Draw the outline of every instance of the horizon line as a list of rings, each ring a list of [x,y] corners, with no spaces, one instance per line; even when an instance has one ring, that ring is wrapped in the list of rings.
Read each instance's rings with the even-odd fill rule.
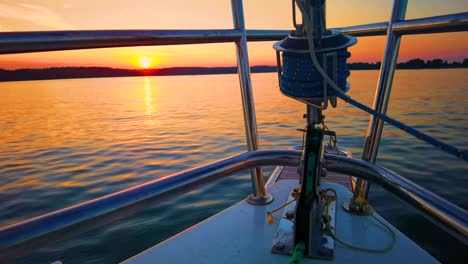
[[[118,68],[110,66],[54,66],[39,68],[26,68],[8,69],[0,68],[0,70],[8,71],[25,70],[40,70],[49,69],[72,68],[102,68],[118,70],[134,70],[141,71],[160,70],[169,69],[192,68],[202,68],[206,69],[223,68],[233,68],[238,66],[236,65],[229,66],[178,66],[159,68],[146,68],[148,69],[140,68]],[[436,60],[442,60],[443,63],[447,63],[447,65],[453,65],[459,63],[463,63],[467,58],[462,58],[458,61],[454,61],[450,62],[448,60],[440,58],[434,58],[426,60],[419,58],[414,58],[406,61],[398,62],[397,61],[397,65],[403,63],[407,63],[411,61],[417,60],[421,60],[426,63]],[[348,65],[356,64],[375,65],[381,64],[381,61],[377,61],[375,62],[347,62]],[[272,65],[262,64],[260,65],[250,65],[250,68],[255,67],[277,67],[277,65]]]
[[[237,65],[225,66],[178,66],[159,68],[149,68],[145,69],[141,68],[118,68],[110,66],[80,66],[76,65],[74,66],[52,66],[41,68],[36,67],[30,68],[18,68],[14,69],[0,68],[0,70],[8,71],[25,70],[42,70],[46,69],[67,68],[104,68],[118,70],[133,70],[142,71],[171,69],[184,68],[203,68],[207,69],[214,68],[228,68],[237,67]],[[407,63],[411,61],[417,60],[421,60],[426,63],[436,60],[442,60],[443,63],[447,63],[447,65],[453,65],[458,63],[462,63],[466,60],[468,60],[468,56],[467,58],[461,58],[457,61],[454,60],[450,62],[446,59],[438,58],[434,58],[425,60],[421,58],[416,58],[410,59],[406,61],[397,62],[397,65],[403,63]],[[380,60],[375,62],[347,62],[348,65],[357,64],[373,65],[377,65],[382,63]],[[250,68],[255,67],[276,67],[276,65],[261,64],[259,65],[250,65]]]

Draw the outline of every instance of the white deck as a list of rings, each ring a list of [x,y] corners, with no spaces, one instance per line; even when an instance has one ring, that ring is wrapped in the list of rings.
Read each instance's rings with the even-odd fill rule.
[[[277,229],[278,221],[270,225],[266,223],[266,211],[274,209],[284,204],[291,189],[297,186],[297,180],[280,180],[268,190],[275,198],[273,203],[266,206],[254,206],[243,201],[192,227],[177,235],[129,259],[124,263],[282,263],[289,263],[289,256],[278,255],[270,253],[272,239]],[[392,237],[370,217],[355,216],[344,211],[341,205],[351,197],[351,193],[347,189],[340,185],[332,183],[323,183],[324,187],[331,187],[336,189],[338,193],[337,224],[336,231],[339,238],[354,245],[375,248],[382,248],[389,244]],[[304,259],[302,263],[438,263],[435,259],[398,231],[392,227],[398,237],[395,246],[391,252],[384,254],[372,254],[356,251],[337,245],[335,261],[324,261],[308,259]],[[275,213],[276,218],[282,214],[281,210]]]

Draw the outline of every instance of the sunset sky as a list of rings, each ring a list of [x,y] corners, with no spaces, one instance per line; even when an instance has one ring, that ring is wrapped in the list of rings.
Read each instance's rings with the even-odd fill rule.
[[[0,0],[0,31],[78,30],[101,29],[223,29],[232,28],[232,18],[229,0],[176,0],[166,1],[144,0],[135,1],[121,0],[27,0]],[[235,66],[235,49],[233,43],[216,44],[121,48],[83,50],[6,55],[0,55],[0,68],[8,69],[25,68],[38,68],[58,66],[103,66],[119,68],[166,67],[189,66]],[[451,61],[459,61],[468,57],[468,32],[410,36],[403,37],[400,53],[400,62],[418,57],[424,59],[441,58]],[[385,21],[389,19],[392,1],[388,0],[330,0],[327,4],[327,27],[336,27]],[[247,29],[292,29],[290,0],[244,0],[244,7]],[[409,0],[407,19],[468,11],[468,0]],[[351,62],[375,62],[381,60],[385,37],[359,38],[358,44],[351,49],[352,55]],[[275,60],[271,41],[261,43],[249,43],[250,65],[273,65]]]

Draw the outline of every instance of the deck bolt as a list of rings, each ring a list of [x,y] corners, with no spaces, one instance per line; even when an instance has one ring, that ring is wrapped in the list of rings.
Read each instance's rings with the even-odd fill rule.
[[[321,256],[326,256],[331,255],[332,251],[328,248],[322,246],[322,247],[319,248],[318,253]]]
[[[290,195],[293,197],[298,193],[299,189],[298,188],[294,188]]]
[[[326,177],[328,173],[327,169],[323,167],[322,170],[321,175],[322,177]]]
[[[275,242],[274,245],[275,249],[279,250],[283,250],[285,248],[285,244],[281,242],[277,241],[279,242]]]
[[[328,241],[327,237],[322,237],[322,238],[321,240],[322,244],[327,244],[328,242]]]
[[[290,210],[288,210],[285,215],[286,218],[290,220],[294,218],[294,211]]]

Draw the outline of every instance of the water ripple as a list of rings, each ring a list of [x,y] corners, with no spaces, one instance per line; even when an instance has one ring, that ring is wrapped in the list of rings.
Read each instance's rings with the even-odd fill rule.
[[[0,83],[0,209],[0,225],[12,223],[143,183],[147,181],[238,153],[246,150],[240,94],[236,75],[111,78]],[[60,233],[54,242],[30,244],[25,251],[0,257],[6,261],[46,263],[59,259],[66,263],[112,263],[121,261],[204,219],[247,196],[251,190],[249,173],[241,173],[184,195],[157,206],[148,201],[128,209],[106,215]],[[468,127],[466,113],[468,70],[431,70],[427,71],[397,71],[388,115],[449,143],[467,148],[466,131]],[[468,165],[386,125],[379,153],[379,164],[389,168],[463,207],[468,209],[468,199],[466,195]],[[288,148],[302,143],[302,133],[295,130],[304,127],[304,105],[280,94],[273,73],[252,75],[257,115],[262,149]],[[339,145],[352,151],[355,157],[361,157],[369,116],[361,111],[340,101],[339,108],[326,110],[326,122],[331,129],[337,131]],[[437,246],[426,242],[424,229],[419,229],[409,220],[427,227],[412,211],[378,188],[371,188],[371,195],[377,209],[402,230],[441,259],[448,258]],[[357,71],[351,75],[351,97],[372,106],[373,92],[378,75],[378,71]],[[451,80],[451,87],[446,88],[447,78]],[[274,168],[265,168],[266,176]],[[457,251],[457,245],[450,244],[450,248]]]

